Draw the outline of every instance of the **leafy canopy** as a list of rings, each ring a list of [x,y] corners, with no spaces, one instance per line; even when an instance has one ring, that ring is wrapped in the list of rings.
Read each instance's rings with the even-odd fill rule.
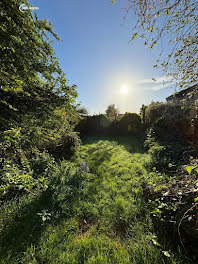
[[[33,17],[32,13],[29,11],[23,13],[18,10],[21,3],[19,0],[11,0],[9,1],[1,1],[0,32],[0,103],[1,119],[0,123],[1,127],[7,128],[9,124],[12,125],[8,120],[14,122],[15,119],[19,123],[26,113],[30,114],[36,118],[47,118],[48,114],[61,105],[65,105],[67,109],[70,108],[74,100],[77,95],[75,86],[69,87],[65,76],[60,67],[54,51],[51,45],[50,34],[56,39],[60,39],[53,31],[53,25],[47,20],[40,20],[37,16]],[[29,5],[28,1],[24,1],[25,4]]]
[[[116,120],[118,116],[119,112],[119,109],[114,105],[116,104],[110,104],[107,108],[105,112],[106,112],[107,116]]]

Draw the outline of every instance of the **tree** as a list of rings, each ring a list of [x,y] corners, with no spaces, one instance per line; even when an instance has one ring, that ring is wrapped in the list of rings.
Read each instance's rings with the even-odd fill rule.
[[[21,3],[20,0],[15,0],[5,1],[1,1],[1,14],[0,18],[1,22],[0,31],[0,125],[2,131],[14,128],[21,128],[20,130],[27,139],[30,136],[32,144],[34,142],[37,147],[40,145],[44,146],[48,142],[55,141],[60,138],[65,134],[71,132],[75,122],[77,121],[76,112],[74,105],[75,99],[77,97],[76,86],[69,86],[65,74],[60,67],[56,54],[51,45],[52,41],[50,35],[59,41],[59,37],[53,32],[53,25],[47,20],[40,20],[37,16],[33,17],[31,11],[20,12],[19,7]],[[28,1],[24,1],[25,4],[29,5]]]
[[[71,111],[72,105],[77,95],[76,86],[68,86],[66,78],[60,67],[54,51],[51,45],[50,34],[56,39],[60,39],[53,31],[53,25],[47,20],[39,20],[37,16],[33,17],[32,13],[29,11],[23,13],[19,11],[21,0],[9,0],[11,1],[1,0],[0,33],[0,127],[5,129],[21,123],[24,118],[27,114],[36,120],[41,119],[48,119],[50,114],[53,114],[54,110],[62,105],[67,111]],[[29,5],[27,1],[22,2]]]
[[[145,106],[144,103],[140,109],[140,114],[142,121],[142,122],[145,127],[146,120],[145,119],[145,115],[147,106]]]
[[[114,105],[116,104],[110,104],[107,108],[105,112],[106,112],[106,113],[109,118],[114,118],[112,119],[117,120],[118,115],[119,113],[119,109]]]
[[[128,0],[128,4],[127,13],[133,12],[137,17],[137,21],[133,29],[133,35],[131,39],[132,41],[138,37],[145,39],[145,45],[150,47],[151,49],[160,42],[161,47],[160,58],[163,53],[165,59],[162,60],[158,59],[157,64],[153,66],[158,68],[160,64],[167,75],[173,77],[181,88],[198,83],[198,18],[197,14],[198,8],[198,2],[193,0],[168,0],[164,1],[160,0]]]
[[[76,109],[76,111],[80,114],[87,116],[89,115],[88,109],[86,107],[79,105],[78,105]]]
[[[0,185],[4,187],[0,191],[0,198],[5,195],[18,190],[35,188],[39,186],[45,186],[43,175],[40,183],[37,179],[38,174],[34,172],[33,160],[41,157],[46,150],[57,157],[61,154],[62,157],[68,158],[79,144],[79,140],[73,128],[78,120],[78,116],[74,105],[77,94],[75,85],[69,86],[65,75],[61,69],[58,60],[52,47],[50,36],[58,40],[58,36],[53,31],[53,25],[46,20],[40,20],[37,16],[33,17],[31,12],[27,11],[23,13],[19,11],[21,0],[2,0],[0,4],[1,8],[0,15],[0,175],[3,175],[0,180]],[[25,0],[22,2],[28,5],[30,4]]]

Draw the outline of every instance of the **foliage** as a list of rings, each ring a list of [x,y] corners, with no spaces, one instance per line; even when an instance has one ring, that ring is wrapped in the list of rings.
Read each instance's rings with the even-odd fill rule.
[[[159,170],[168,170],[174,172],[178,166],[183,164],[189,161],[190,156],[194,156],[197,155],[196,147],[186,140],[190,138],[192,142],[191,134],[187,139],[187,133],[190,126],[190,121],[189,114],[193,106],[189,105],[184,101],[177,100],[175,101],[171,101],[166,103],[154,102],[147,106],[145,112],[145,122],[147,129],[147,138],[144,145],[148,148],[148,151],[152,158],[153,164]]]
[[[152,101],[150,105],[148,106],[147,107],[145,111],[145,122],[147,127],[150,127],[158,118],[162,117],[165,110],[165,103],[155,102]]]
[[[114,105],[116,104],[110,104],[107,108],[105,112],[108,117],[114,120],[117,120],[119,113],[119,109]]]
[[[57,58],[51,45],[52,41],[49,36],[59,40],[58,36],[53,31],[53,25],[47,20],[40,20],[37,16],[33,17],[32,13],[28,11],[23,13],[19,9],[21,2],[17,0],[10,1],[2,1],[1,6],[0,46],[1,58],[0,80],[1,84],[0,89],[0,170],[1,176],[0,183],[2,192],[1,195],[5,196],[13,190],[16,195],[16,189],[25,190],[35,189],[38,184],[39,176],[43,184],[47,174],[37,175],[32,166],[32,161],[49,152],[59,157],[59,151],[63,151],[63,157],[67,158],[71,156],[80,143],[77,133],[73,132],[73,128],[79,119],[74,105],[77,94],[75,85],[69,86],[65,75],[61,69]],[[28,0],[23,3],[29,5]]]
[[[133,113],[124,113],[126,114],[122,116],[122,118],[115,120],[111,121],[113,120],[107,116],[102,114],[98,115],[89,116],[80,120],[78,124],[75,129],[76,131],[80,132],[81,136],[97,135],[104,136],[110,136],[135,135],[139,137],[141,137],[144,133],[143,127],[142,126],[140,117],[137,114]]]
[[[141,135],[143,132],[142,123],[141,125],[141,120],[140,116],[134,113],[125,113],[125,114],[121,119],[119,122],[118,127],[119,133],[122,135],[132,134],[133,135]]]
[[[140,115],[142,122],[142,123],[145,128],[146,120],[146,116],[145,118],[146,112],[146,108],[148,107],[143,104],[140,109]]]
[[[129,0],[128,3],[127,14],[134,13],[138,19],[133,29],[133,34],[131,40],[133,40],[139,37],[145,40],[145,45],[152,49],[156,45],[161,43],[161,51],[159,55],[164,55],[165,59],[161,61],[159,59],[154,67],[156,67],[160,64],[168,74],[176,79],[181,87],[185,87],[189,85],[189,83],[197,83],[197,66],[198,68],[197,59],[197,41],[198,33],[197,29],[198,25],[198,21],[197,10],[198,6],[197,1],[191,0],[188,1],[184,0],[180,1],[176,0],[173,1],[169,0],[165,1],[157,0],[148,1],[136,0]]]
[[[76,110],[77,110],[78,113],[81,114],[88,116],[89,114],[88,109],[86,107],[79,105]]]
[[[163,168],[167,168],[170,161],[168,160],[167,159],[166,152],[166,148],[165,146],[161,146],[160,144],[156,142],[152,142],[147,140],[145,144],[148,146],[149,144],[149,149],[148,151],[152,158],[152,166],[156,166],[157,168],[162,170]],[[154,141],[154,140],[155,139],[151,140]]]
[[[169,102],[165,103],[159,102],[153,102],[149,105],[146,107],[145,114],[145,123],[147,128],[152,127],[155,131],[159,130],[159,134],[163,135],[166,134],[174,128],[178,124],[188,119],[189,119],[189,113],[192,108],[192,106],[186,105],[186,104],[179,101],[177,102]]]
[[[175,172],[178,166],[182,165],[190,161],[190,157],[195,156],[197,155],[197,151],[195,147],[190,143],[189,142],[184,140],[178,133],[172,133],[172,135],[169,134],[161,135],[161,137],[157,136],[157,138],[154,132],[155,130],[151,129],[148,134],[145,142],[145,146],[148,150],[148,151],[152,158],[152,162],[153,166],[157,167],[158,170],[163,170],[173,172]]]
[[[49,176],[53,167],[54,161],[47,152],[41,152],[37,149],[30,149],[29,151],[22,149],[23,138],[19,130],[12,130],[4,132],[2,136],[1,147],[0,151],[1,155],[0,166],[0,171],[1,175],[0,180],[0,195],[2,201],[20,193],[24,190],[28,192],[33,192],[37,189],[46,189],[48,185],[49,181]]]
[[[49,188],[45,191],[35,193],[16,198],[3,206],[0,216],[1,235],[0,240],[1,254],[0,259],[1,263],[43,263],[125,263],[153,263],[157,264],[166,262],[171,264],[176,263],[191,263],[182,252],[172,251],[169,244],[159,244],[151,219],[150,210],[143,196],[144,185],[154,184],[158,185],[166,183],[167,179],[164,175],[155,172],[149,173],[146,168],[150,162],[150,156],[146,154],[135,153],[131,154],[122,146],[113,141],[97,141],[99,142],[81,146],[70,161],[63,161],[54,165],[50,178],[51,182]],[[45,163],[44,159],[41,164]]]
[[[0,182],[0,194],[2,199],[6,199],[11,196],[16,195],[18,191],[25,190],[29,192],[36,188],[47,188],[51,171],[54,165],[54,159],[45,151],[41,151],[38,149],[39,145],[37,146],[35,141],[35,136],[30,137],[32,131],[29,131],[30,135],[28,135],[22,128],[14,129],[5,131],[1,133],[0,142],[0,153],[1,157],[0,162],[0,171],[1,175]],[[52,151],[52,154],[58,158],[60,155],[58,151],[62,151],[61,155],[64,157],[67,157],[72,154],[79,145],[79,140],[76,134],[73,131],[74,135],[70,135],[66,134],[65,139],[60,139],[58,143],[57,140],[53,140],[51,144],[55,141],[53,149],[50,149],[51,146],[45,142],[45,148]],[[57,146],[59,142],[63,145],[59,145],[59,150]],[[32,141],[29,140],[32,138]]]
[[[164,185],[165,184],[154,186],[147,186],[145,193],[154,218],[155,223],[158,227],[158,232],[159,236],[162,236],[162,228],[165,228],[168,236],[172,240],[174,235],[173,235],[172,231],[177,229],[177,239],[182,246],[189,255],[196,261],[197,255],[197,250],[196,245],[198,240],[196,228],[197,212],[196,194],[197,182],[197,173],[196,169],[197,165],[197,160],[192,159],[189,166],[181,166],[177,168],[177,170],[172,179],[168,184]],[[189,175],[187,171],[192,168],[194,168]],[[167,236],[164,238],[167,239]]]
[[[102,114],[97,115],[89,116],[80,120],[75,129],[77,131],[83,136],[86,135],[95,135],[99,134],[101,135],[108,134],[110,126],[111,126],[112,122],[108,117]]]
[[[1,127],[8,128],[12,123],[23,121],[23,116],[29,113],[33,117],[37,119],[42,117],[43,120],[48,117],[51,112],[57,107],[66,104],[68,109],[77,95],[75,90],[75,86],[69,87],[66,80],[65,75],[60,68],[59,64],[54,51],[51,46],[51,41],[47,33],[51,33],[54,37],[58,39],[57,35],[53,31],[53,25],[46,20],[39,20],[37,16],[34,19],[31,12],[21,13],[19,10],[20,0],[11,0],[8,5],[6,1],[1,2],[1,24],[0,33],[2,36],[0,45],[1,51],[1,87],[0,91],[1,105]],[[24,3],[29,4],[26,0]]]

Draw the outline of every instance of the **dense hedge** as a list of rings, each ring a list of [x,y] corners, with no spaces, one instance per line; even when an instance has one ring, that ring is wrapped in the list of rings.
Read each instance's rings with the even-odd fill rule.
[[[148,149],[153,161],[153,165],[157,167],[160,171],[162,169],[174,171],[179,165],[189,162],[190,158],[197,156],[197,147],[196,140],[196,117],[193,125],[192,120],[193,115],[197,115],[193,104],[189,105],[184,101],[172,101],[167,103],[153,102],[148,106],[146,107],[145,116],[145,123],[147,130],[147,140],[145,141],[145,145]]]
[[[151,127],[153,129],[156,138],[161,138],[170,134],[174,132],[178,132],[181,136],[188,140],[192,141],[195,133],[196,119],[193,129],[192,118],[195,119],[196,113],[195,107],[192,105],[188,105],[183,102],[177,101],[179,102],[166,102],[168,103],[153,102],[148,106],[146,107],[145,116],[145,125],[148,131]]]
[[[116,120],[113,121],[103,114],[91,116],[86,117],[81,120],[76,127],[76,131],[80,132],[81,137],[82,136],[87,135],[106,135],[110,136],[123,135],[142,135],[143,131],[143,129],[140,116],[134,113],[126,113],[120,120],[114,121]]]
[[[143,132],[143,129],[140,116],[135,113],[125,113],[125,114],[120,121],[118,125],[119,134],[122,135],[127,135],[131,134],[135,135]]]
[[[188,117],[189,111],[190,111],[190,107],[183,104],[179,102],[175,103],[176,102],[169,102],[165,103],[161,102],[153,102],[148,106],[146,108],[145,115],[146,123],[147,127],[151,126],[154,123],[160,118],[163,118],[167,121],[165,122],[174,123],[175,121],[179,121],[187,117]]]

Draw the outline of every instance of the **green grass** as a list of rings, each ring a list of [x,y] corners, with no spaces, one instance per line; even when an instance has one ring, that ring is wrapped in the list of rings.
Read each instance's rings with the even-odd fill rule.
[[[189,263],[181,251],[171,251],[169,244],[158,245],[155,231],[150,213],[150,209],[143,196],[143,186],[148,183],[157,185],[167,181],[168,177],[155,172],[149,173],[150,156],[144,152],[142,142],[136,139],[124,138],[118,138],[99,141],[95,138],[88,138],[83,140],[83,144],[70,162],[63,161],[55,168],[49,189],[45,192],[34,195],[27,195],[7,203],[2,209],[0,215],[0,228],[1,232],[0,243],[0,263],[57,263],[80,264],[93,263],[102,264],[111,263],[126,264],[130,263],[134,264]],[[82,161],[86,162],[91,172],[75,173]],[[46,212],[50,214],[48,219],[42,220],[38,213],[43,213],[44,217]],[[170,258],[164,255],[163,251],[168,251]]]

